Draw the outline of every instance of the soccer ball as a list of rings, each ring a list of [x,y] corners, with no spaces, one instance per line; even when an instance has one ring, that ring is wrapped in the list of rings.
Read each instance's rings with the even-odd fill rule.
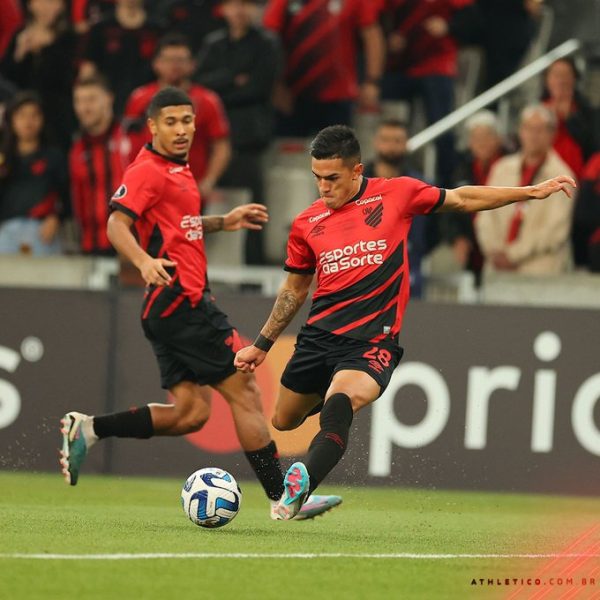
[[[192,522],[199,526],[207,528],[216,528],[224,526],[233,520],[237,514],[241,505],[242,493],[240,488],[233,476],[226,471],[218,468],[203,468],[191,474],[186,481],[181,492],[181,501],[184,512]]]

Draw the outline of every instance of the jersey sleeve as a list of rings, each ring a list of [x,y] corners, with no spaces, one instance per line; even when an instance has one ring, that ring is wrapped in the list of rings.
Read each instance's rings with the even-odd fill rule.
[[[420,180],[409,177],[401,177],[394,180],[398,194],[401,199],[402,204],[399,208],[410,215],[429,214],[435,211],[444,203],[446,190],[429,184]]]
[[[380,14],[383,10],[383,3],[379,0],[356,0],[355,4],[357,5],[357,23],[360,28],[368,27],[378,23]]]
[[[287,258],[284,266],[284,270],[289,272],[301,274],[313,274],[316,269],[316,259],[312,250],[306,241],[297,220],[292,225],[291,231],[288,239],[287,250]]]
[[[203,114],[203,125],[206,127],[208,138],[212,140],[224,138],[229,136],[229,123],[222,103],[217,94],[211,93],[206,95],[205,100],[205,104]]]
[[[286,17],[287,4],[286,0],[270,0],[265,10],[263,17],[263,26],[267,29],[281,33],[284,28]]]
[[[134,220],[138,219],[155,204],[159,201],[165,181],[154,169],[142,168],[144,165],[126,170],[121,184],[112,197],[110,203],[111,210],[118,210],[126,214]]]

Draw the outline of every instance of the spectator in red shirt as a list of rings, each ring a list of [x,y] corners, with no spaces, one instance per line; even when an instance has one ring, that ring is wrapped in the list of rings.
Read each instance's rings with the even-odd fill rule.
[[[587,268],[593,272],[600,273],[600,152],[596,152],[589,160],[585,166],[581,175],[580,188],[575,207],[572,235],[574,250],[574,258],[576,266]]]
[[[419,95],[423,100],[428,124],[438,121],[454,109],[454,80],[457,70],[457,43],[450,32],[450,22],[457,11],[471,4],[474,0],[431,0],[420,2],[408,0],[387,0],[384,15],[387,30],[388,60],[382,93],[385,99],[410,99]],[[438,138],[437,146],[438,173],[439,185],[450,186],[454,164],[454,136],[450,133]]]
[[[275,103],[281,117],[278,129],[279,135],[308,136],[329,125],[350,123],[355,102],[359,97],[363,107],[377,107],[385,53],[384,42],[378,19],[380,12],[380,2],[373,0],[306,0],[302,2],[287,0],[270,0],[264,12],[264,25],[279,34],[286,55],[284,79],[276,92]],[[358,51],[357,38],[362,40],[365,59],[365,79],[359,88],[357,64]]]
[[[144,0],[115,0],[115,9],[114,14],[103,19],[93,26],[89,32],[83,52],[83,58],[79,74],[79,79],[85,79],[94,74],[99,73],[105,76],[112,86],[115,96],[114,110],[117,116],[121,115],[127,98],[135,88],[151,81],[153,76],[150,63],[159,39],[163,31],[161,25],[150,18],[144,7]]]
[[[190,46],[185,38],[178,34],[170,34],[161,39],[151,64],[158,79],[133,91],[126,105],[125,114],[134,152],[138,151],[149,138],[146,122],[146,110],[152,97],[161,89],[169,86],[176,87],[186,92],[194,104],[196,119],[196,130],[189,156],[190,167],[204,194],[209,194],[227,167],[231,156],[231,147],[229,139],[229,125],[222,103],[217,94],[191,81],[195,65]]]
[[[594,140],[594,113],[586,99],[577,89],[578,73],[574,62],[569,58],[563,58],[554,62],[547,70],[545,74],[545,88],[543,96],[544,104],[556,114],[558,125],[553,147],[561,157],[571,168],[577,177],[581,176],[584,164],[586,160],[596,148],[596,140]]]
[[[86,80],[80,80],[76,82],[73,95],[75,112],[80,124],[79,136],[72,145],[69,156],[69,163],[73,214],[80,230],[80,245],[82,253],[98,255],[112,255],[114,252],[106,234],[106,224],[109,214],[109,201],[120,183],[131,154],[131,143],[113,114],[113,95],[107,82],[100,75]]]

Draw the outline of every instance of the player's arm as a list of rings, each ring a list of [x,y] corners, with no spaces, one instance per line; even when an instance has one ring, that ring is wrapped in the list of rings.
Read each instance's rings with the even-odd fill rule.
[[[379,24],[372,24],[360,30],[365,57],[365,78],[361,88],[361,103],[365,106],[369,107],[376,106],[379,100],[379,89],[380,83],[383,73],[385,61],[385,39],[383,33]]]
[[[230,140],[227,136],[219,139],[215,139],[212,143],[210,149],[210,154],[205,175],[200,182],[200,191],[204,194],[209,194],[228,166],[232,153]]]
[[[289,273],[279,292],[270,315],[253,345],[244,348],[237,353],[234,362],[235,367],[244,372],[253,372],[264,360],[271,346],[292,320],[308,296],[313,274]]]
[[[572,187],[577,187],[574,179],[565,175],[561,175],[534,185],[521,187],[465,186],[453,189],[446,190],[445,199],[437,212],[446,212],[453,211],[469,213],[493,209],[517,202],[546,198],[555,193],[562,191],[571,199],[573,192]]]
[[[202,216],[202,225],[204,233],[213,233],[219,231],[236,231],[241,229],[262,230],[262,224],[268,222],[268,216],[267,207],[260,204],[252,203],[250,204],[242,205],[235,208],[225,215],[218,215]]]
[[[154,258],[145,252],[138,243],[131,230],[134,220],[131,216],[119,210],[115,210],[109,217],[107,227],[107,234],[111,243],[118,252],[123,255],[136,266],[147,285],[165,286],[170,284],[172,278],[164,267],[174,267],[178,263],[162,258]]]

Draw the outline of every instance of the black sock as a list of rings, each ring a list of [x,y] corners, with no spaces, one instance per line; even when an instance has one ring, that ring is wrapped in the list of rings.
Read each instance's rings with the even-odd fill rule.
[[[264,489],[267,496],[272,500],[276,501],[280,499],[283,493],[283,475],[275,442],[271,441],[268,445],[263,448],[249,452],[244,452],[247,458],[256,475]]]
[[[150,408],[147,405],[142,407],[135,407],[123,412],[93,417],[93,428],[95,433],[100,439],[113,436],[124,438],[140,438],[144,439],[152,437],[154,433]]]
[[[315,437],[310,446],[305,462],[310,478],[310,492],[311,494],[341,459],[346,449],[348,441],[349,431],[353,418],[353,412],[350,399],[345,393],[335,393],[325,403],[320,415],[321,430]]]

